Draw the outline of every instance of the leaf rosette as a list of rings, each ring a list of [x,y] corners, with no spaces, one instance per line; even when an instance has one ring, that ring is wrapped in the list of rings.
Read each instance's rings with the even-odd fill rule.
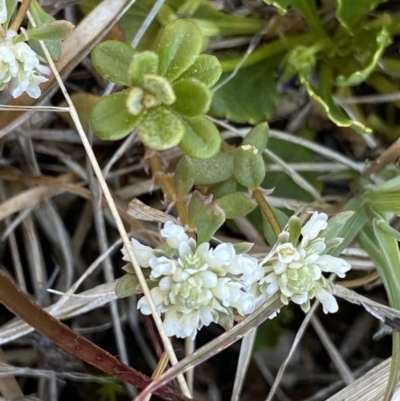
[[[91,125],[95,134],[102,139],[115,140],[123,138],[137,128],[139,137],[146,146],[156,150],[164,150],[177,145],[190,156],[196,158],[207,158],[217,153],[220,147],[221,140],[218,130],[204,115],[209,109],[212,97],[211,87],[217,82],[221,74],[221,67],[217,58],[211,55],[200,54],[203,40],[201,32],[195,23],[187,20],[177,20],[167,25],[159,40],[158,53],[149,51],[137,52],[129,45],[116,41],[106,41],[98,45],[92,53],[93,64],[99,73],[112,82],[129,88],[102,98],[94,108],[91,117]]]

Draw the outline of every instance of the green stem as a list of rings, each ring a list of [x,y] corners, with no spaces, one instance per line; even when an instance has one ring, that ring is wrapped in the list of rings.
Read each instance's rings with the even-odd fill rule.
[[[260,189],[257,189],[253,191],[252,195],[257,202],[261,209],[263,213],[269,222],[274,232],[274,234],[275,234],[277,238],[282,231],[282,230],[278,221],[274,214],[274,213],[272,209],[262,193]]]
[[[302,45],[307,46],[314,42],[315,39],[312,34],[304,34],[293,37],[285,37],[268,44],[263,47],[256,50],[250,54],[243,64],[242,68],[252,65],[265,60],[288,50],[297,46]],[[234,70],[237,65],[244,58],[241,56],[233,59],[220,61],[222,68],[223,72],[230,72]]]
[[[9,28],[11,30],[18,31],[29,9],[30,5],[33,0],[24,0],[21,4],[19,8],[16,16],[12,22]]]
[[[122,363],[113,356],[78,333],[72,330],[48,313],[32,300],[2,271],[0,271],[0,302],[15,315],[19,317],[36,330],[47,337],[60,347],[88,363],[108,374],[124,382],[129,383],[139,388],[144,388],[150,384],[152,380],[140,372]],[[167,387],[164,387],[154,393],[162,398],[169,401],[189,401],[186,397]]]

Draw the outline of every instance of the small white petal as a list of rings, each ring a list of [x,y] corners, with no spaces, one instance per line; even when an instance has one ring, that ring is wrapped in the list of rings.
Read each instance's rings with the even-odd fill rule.
[[[308,294],[306,293],[302,293],[304,294],[296,294],[291,297],[291,300],[295,303],[299,305],[301,305],[305,303],[308,299]]]
[[[203,287],[208,288],[212,288],[216,286],[218,281],[218,278],[216,274],[210,271],[203,271],[199,273],[199,275],[202,281]]]
[[[2,24],[6,22],[7,20],[7,15],[6,0],[0,0],[0,24]]]
[[[180,244],[184,241],[187,241],[189,238],[187,234],[185,233],[184,228],[180,225],[177,224],[172,221],[168,221],[160,231],[160,233],[166,240],[169,246],[175,249],[178,249]]]
[[[208,253],[206,259],[210,267],[219,268],[231,264],[236,256],[236,252],[232,244],[228,243],[219,244],[215,249],[211,249]]]
[[[151,248],[142,244],[138,241],[135,239],[131,239],[131,243],[137,260],[140,266],[145,268],[149,267],[149,263],[150,259],[154,256],[154,250]],[[124,246],[121,251],[122,251],[123,255],[123,260],[126,261],[131,262],[131,261],[126,250]]]
[[[315,288],[315,296],[321,303],[322,304],[324,313],[334,313],[338,311],[338,306],[337,302],[335,298],[330,292],[325,289],[318,283],[316,283]]]
[[[351,269],[351,265],[343,259],[329,255],[324,255],[320,257],[316,263],[320,267],[322,271],[335,273],[341,278],[345,277],[345,273]]]
[[[170,275],[174,274],[177,268],[177,263],[175,260],[169,259],[163,256],[158,258],[154,257],[150,259],[149,264],[152,269],[151,276],[151,278],[157,278],[163,275]]]
[[[163,291],[167,291],[171,290],[172,280],[171,276],[166,276],[161,279],[158,284],[160,289]]]
[[[308,238],[308,240],[312,240],[316,238],[322,230],[326,229],[327,225],[327,221],[328,217],[325,213],[321,213],[315,212],[305,225],[302,227],[301,232],[302,236]]]
[[[241,254],[236,256],[231,264],[227,269],[231,274],[242,274],[249,275],[253,274],[258,270],[259,266],[258,260],[256,258],[243,254]]]
[[[286,272],[288,267],[286,263],[283,263],[279,261],[278,261],[273,265],[274,273],[278,275],[282,274]]]

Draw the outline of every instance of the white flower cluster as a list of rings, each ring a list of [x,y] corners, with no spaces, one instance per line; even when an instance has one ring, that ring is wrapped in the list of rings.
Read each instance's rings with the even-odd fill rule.
[[[234,311],[243,316],[252,312],[275,293],[279,292],[282,303],[287,304],[290,300],[299,305],[306,313],[310,307],[310,299],[317,298],[322,304],[325,313],[337,311],[338,305],[332,293],[333,284],[321,274],[325,272],[334,272],[341,278],[350,269],[350,265],[342,259],[320,254],[326,249],[325,239],[317,237],[327,226],[327,215],[323,213],[315,213],[301,229],[299,220],[295,243],[289,242],[290,232],[283,232],[280,236],[280,242],[262,264],[256,259],[245,254],[238,254],[233,244],[225,243],[212,248],[209,243],[198,244],[186,234],[183,227],[169,220],[159,234],[165,239],[165,244],[158,249],[153,249],[133,239],[132,243],[139,265],[143,268],[151,268],[147,274],[152,298],[159,314],[164,314],[163,323],[168,336],[189,337],[194,338],[200,328],[214,322],[230,328],[233,324]],[[150,315],[151,311],[146,297],[142,297],[137,304],[143,314]],[[130,261],[125,249],[122,249],[126,261]]]
[[[290,300],[299,305],[306,313],[310,308],[310,300],[315,297],[322,303],[324,313],[335,313],[338,309],[338,303],[332,294],[333,283],[322,275],[322,273],[336,273],[341,279],[352,266],[341,258],[321,254],[326,248],[325,239],[318,237],[321,231],[327,227],[327,214],[315,212],[309,220],[301,229],[302,238],[297,245],[290,242],[281,242],[270,256],[264,267],[266,275],[260,281],[260,291],[270,296],[280,291],[281,302],[287,305]],[[282,237],[289,239],[289,233],[283,233]]]
[[[194,338],[201,326],[208,326],[212,321],[228,327],[233,325],[233,308],[242,316],[252,312],[255,307],[255,296],[246,291],[259,277],[258,273],[260,269],[257,259],[246,255],[237,254],[233,245],[228,243],[221,244],[212,250],[208,242],[198,245],[194,239],[188,237],[182,226],[169,221],[160,232],[173,252],[172,258],[165,255],[160,256],[160,250],[154,250],[132,239],[132,242],[140,267],[151,267],[149,278],[153,283],[151,291],[151,295],[159,313],[164,315],[163,325],[168,336],[185,337]],[[143,296],[137,304],[142,313],[147,315],[151,314],[147,298]],[[124,260],[130,260],[123,248]]]
[[[37,54],[31,49],[27,43],[21,41],[21,37],[13,30],[4,31],[0,28],[0,91],[8,87],[11,94],[14,98],[20,97],[23,92],[27,92],[29,96],[36,99],[40,96],[41,92],[39,85],[48,80],[41,75],[44,74],[50,74],[50,69],[40,64]],[[0,23],[4,23],[7,19],[7,11],[3,1],[0,1]]]

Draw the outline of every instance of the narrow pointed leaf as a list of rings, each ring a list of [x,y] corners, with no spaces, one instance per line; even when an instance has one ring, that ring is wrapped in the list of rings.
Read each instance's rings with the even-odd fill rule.
[[[74,28],[74,25],[67,21],[60,20],[62,21],[50,21],[33,28],[29,28],[27,32],[29,39],[45,40],[50,41],[61,41],[65,39],[71,33]]]
[[[195,175],[194,165],[192,160],[189,156],[184,155],[179,161],[175,169],[174,180],[175,184],[175,188],[178,198],[184,198],[190,191],[194,185]]]
[[[223,210],[214,202],[205,205],[203,209],[199,213],[196,226],[197,230],[197,240],[198,244],[209,242],[217,230],[222,226],[225,221],[225,214]]]
[[[251,145],[257,148],[257,149],[260,154],[264,151],[267,146],[268,139],[269,135],[269,126],[267,122],[263,122],[258,124],[249,131],[243,139],[242,145]]]

